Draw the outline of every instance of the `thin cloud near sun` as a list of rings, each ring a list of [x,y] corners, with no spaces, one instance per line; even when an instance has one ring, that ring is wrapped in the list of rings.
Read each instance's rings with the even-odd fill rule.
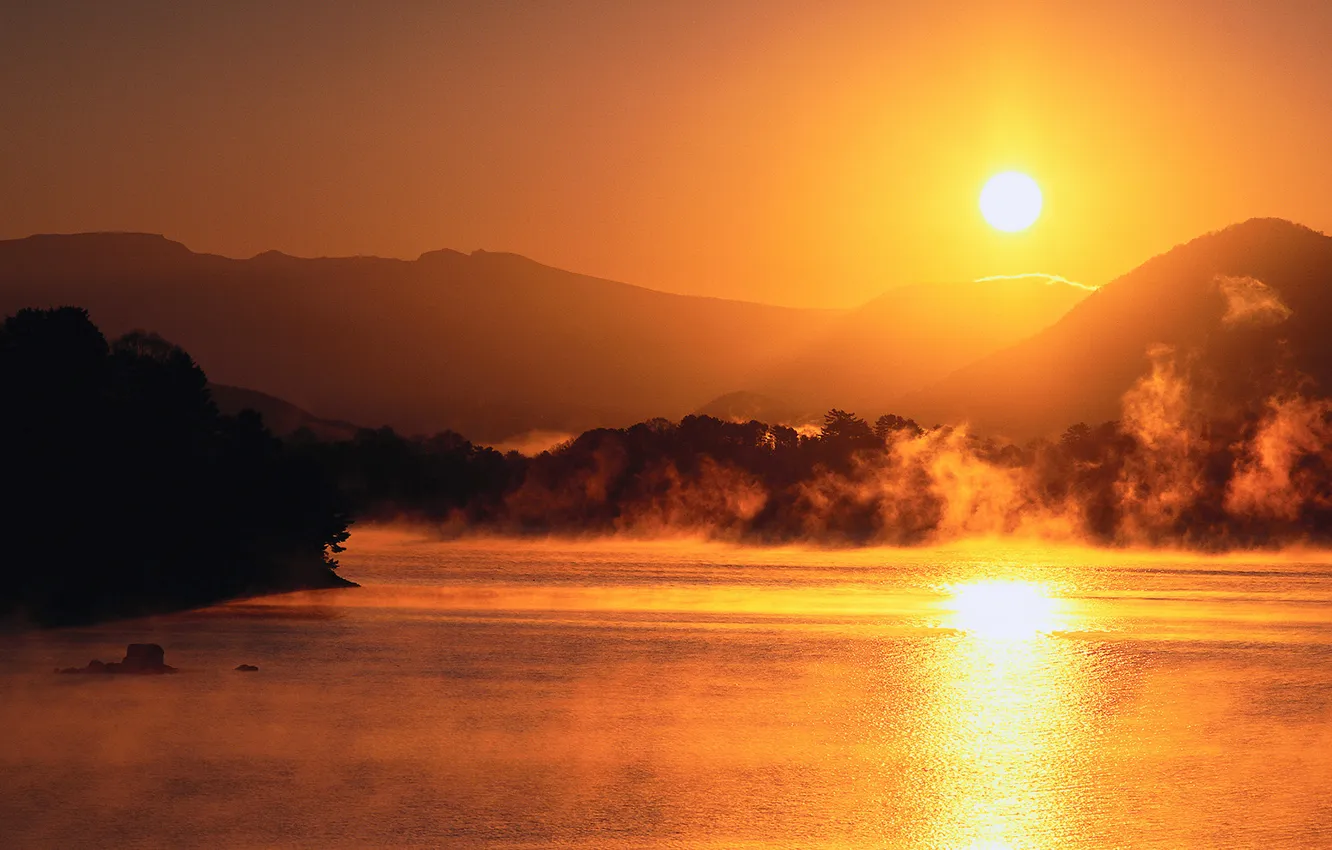
[[[1042,279],[1048,284],[1064,284],[1090,291],[1095,291],[1100,288],[1095,285],[1087,284],[1072,280],[1059,275],[1045,273],[1033,272],[1028,273],[992,275],[976,278],[972,282],[981,283],[1002,280]]]

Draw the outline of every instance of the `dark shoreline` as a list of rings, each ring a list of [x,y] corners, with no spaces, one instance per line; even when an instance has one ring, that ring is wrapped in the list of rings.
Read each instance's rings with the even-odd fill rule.
[[[360,584],[338,575],[330,569],[326,575],[313,580],[278,584],[266,587],[252,587],[240,592],[205,598],[185,600],[114,600],[98,606],[92,612],[48,611],[36,616],[21,610],[11,612],[0,619],[0,635],[84,627],[203,609],[219,604],[280,594],[309,591],[360,588]]]

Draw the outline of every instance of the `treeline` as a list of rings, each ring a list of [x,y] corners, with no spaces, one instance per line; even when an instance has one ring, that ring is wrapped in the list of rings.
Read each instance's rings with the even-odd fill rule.
[[[895,447],[938,437],[961,441],[978,461],[1006,469],[1031,464],[1037,446],[1022,448],[937,427],[927,430],[911,419],[887,414],[872,423],[834,408],[816,433],[754,421],[742,423],[691,414],[678,422],[657,418],[622,429],[595,429],[533,457],[477,445],[450,431],[427,438],[406,438],[387,428],[360,431],[352,441],[322,442],[306,431],[291,436],[292,447],[318,464],[338,486],[354,516],[367,521],[414,521],[440,525],[444,531],[578,535],[632,532],[651,535],[685,533],[773,543],[807,539],[825,543],[924,542],[939,525],[939,499],[932,498],[924,471],[893,462]],[[912,490],[890,493],[881,474],[900,465],[900,472]],[[889,499],[914,503],[910,510],[883,511]]]
[[[657,419],[621,429],[597,429],[535,457],[499,453],[447,432],[428,439],[406,439],[388,430],[362,431],[354,440],[323,444],[306,435],[293,438],[296,450],[327,471],[357,516],[372,520],[408,519],[436,523],[446,530],[528,534],[689,534],[760,543],[803,541],[832,545],[917,544],[979,534],[1020,534],[1109,545],[1160,545],[1210,549],[1328,541],[1332,528],[1332,468],[1326,456],[1329,417],[1322,401],[1288,399],[1210,419],[1186,410],[1173,421],[1147,421],[1137,413],[1093,427],[1076,423],[1055,440],[1037,440],[1021,446],[976,436],[952,427],[923,428],[910,419],[889,415],[870,423],[842,410],[831,410],[819,432],[802,434],[788,427],[688,415],[678,423]]]
[[[348,534],[341,496],[307,453],[294,452],[266,430],[257,415],[221,416],[210,398],[204,373],[184,351],[154,335],[138,331],[109,342],[81,309],[22,310],[0,325],[0,546],[0,618],[53,626],[190,607],[251,593],[348,584],[334,574],[336,554]]]
[[[1206,381],[1192,387],[1185,371],[1163,354],[1128,395],[1120,421],[1070,427],[1058,438],[1017,445],[890,415],[871,423],[843,410],[829,410],[822,427],[804,434],[786,426],[694,416],[591,431],[534,457],[498,452],[447,432],[428,438],[405,438],[387,429],[359,431],[353,439],[323,443],[307,432],[276,439],[253,412],[222,416],[210,398],[205,375],[186,352],[156,336],[138,331],[109,342],[80,309],[24,310],[0,324],[0,543],[0,619],[57,625],[189,607],[247,594],[346,584],[333,572],[351,520],[421,520],[453,533],[691,535],[754,543],[921,544],[981,534],[1018,534],[1111,545],[1178,546],[1207,549],[1332,542],[1332,405],[1292,390],[1246,405],[1210,401]]]

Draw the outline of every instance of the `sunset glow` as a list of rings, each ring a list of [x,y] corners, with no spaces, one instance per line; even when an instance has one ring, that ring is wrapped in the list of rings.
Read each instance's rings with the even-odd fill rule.
[[[807,848],[1051,850],[1332,848],[1332,271],[1332,0],[1277,3],[1152,0],[1070,3],[737,0],[190,3],[0,2],[0,730],[0,834],[6,847],[455,847],[461,850]]]

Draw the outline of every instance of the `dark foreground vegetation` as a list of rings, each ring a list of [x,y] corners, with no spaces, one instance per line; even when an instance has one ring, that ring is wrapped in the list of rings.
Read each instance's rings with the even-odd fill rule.
[[[308,453],[294,453],[266,431],[257,415],[220,416],[209,395],[204,373],[185,352],[154,335],[134,332],[109,343],[82,309],[22,310],[0,325],[0,464],[5,480],[0,492],[0,619],[56,626],[189,607],[253,593],[349,584],[332,572],[348,527],[339,497]]]

